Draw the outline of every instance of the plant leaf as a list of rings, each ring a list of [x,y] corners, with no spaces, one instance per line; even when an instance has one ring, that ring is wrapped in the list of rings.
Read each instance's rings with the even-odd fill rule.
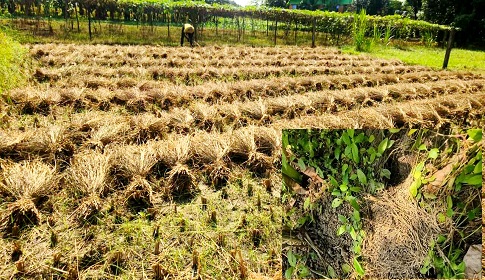
[[[391,172],[387,169],[382,169],[380,173],[381,178],[382,177],[385,177],[389,179],[390,179]]]
[[[479,142],[482,138],[482,130],[480,129],[470,129],[466,131],[468,135],[474,142]]]
[[[289,263],[291,267],[295,267],[296,265],[296,257],[292,252],[290,249],[287,254],[287,258]]]
[[[386,138],[382,140],[378,147],[378,153],[382,155],[385,150],[386,150],[388,143],[388,138]]]
[[[334,152],[334,155],[335,159],[339,160],[340,158],[341,151],[340,147],[337,147]]]
[[[418,130],[416,129],[410,129],[408,133],[406,134],[409,136],[410,136],[416,132]]]
[[[347,274],[349,273],[351,269],[350,265],[346,264],[343,264],[341,267],[343,272],[346,274]]]
[[[435,148],[434,148],[430,150],[428,154],[428,158],[436,159],[438,157],[439,153],[439,149]]]
[[[424,275],[428,272],[429,268],[429,266],[424,266],[420,269],[420,273],[423,275]]]
[[[357,222],[359,222],[361,220],[360,213],[359,211],[355,210],[353,212],[353,219]]]
[[[308,277],[311,273],[309,269],[307,268],[309,267],[304,266],[300,268],[300,272],[298,276],[302,278]]]
[[[482,172],[482,160],[480,160],[475,166],[474,170],[473,171],[474,174],[481,174]]]
[[[350,190],[353,192],[360,192],[362,189],[359,187],[350,187]]]
[[[285,272],[285,278],[287,279],[291,279],[293,274],[294,268],[294,266],[290,266]]]
[[[356,233],[354,228],[352,227],[351,226],[349,233],[354,241],[355,239],[356,241],[357,235],[357,233]]]
[[[359,155],[359,151],[357,145],[354,143],[353,142],[351,146],[352,152],[352,157],[354,161],[354,162],[358,164],[360,161]]]
[[[357,169],[357,174],[359,181],[362,185],[366,185],[367,184],[367,180],[366,176],[362,171],[361,169]]]
[[[335,198],[332,202],[332,207],[335,208],[336,208],[342,204],[343,200],[339,198]]]
[[[364,276],[365,272],[361,265],[355,257],[353,260],[353,264],[354,268],[356,271],[360,276]]]
[[[307,197],[304,202],[303,209],[304,207],[304,211],[305,210],[309,209],[311,203],[310,198],[311,197]]]
[[[300,183],[302,179],[302,177],[300,173],[294,168],[293,168],[287,160],[286,156],[284,151],[282,154],[282,173],[287,176],[289,177],[298,183]]]
[[[481,174],[479,175],[475,175],[469,176],[471,175],[466,176],[462,182],[470,185],[482,185],[482,176]]]
[[[364,133],[360,133],[356,138],[355,136],[354,143],[356,143],[357,144],[362,142],[365,138],[365,134]]]
[[[350,140],[347,132],[344,132],[342,135],[342,139],[347,146],[350,146],[351,142]]]
[[[443,213],[439,213],[437,217],[439,222],[442,223],[444,223],[446,221],[446,217]]]
[[[299,159],[298,160],[298,166],[302,169],[300,170],[304,170],[306,169],[306,165],[303,159],[301,158]]]
[[[453,206],[452,197],[448,195],[446,199],[447,205],[447,209],[451,209]]]
[[[334,196],[340,196],[341,194],[340,190],[338,189],[334,189],[331,194]]]
[[[328,265],[327,269],[328,273],[328,274],[330,277],[331,278],[337,278],[337,276],[335,272],[335,271],[332,266]]]
[[[410,195],[411,193],[412,197],[416,197],[418,188],[418,185],[416,179],[415,181],[413,181],[411,185],[409,191],[410,189]]]
[[[339,213],[338,218],[341,223],[347,223],[348,222],[346,217],[342,215],[341,216]]]
[[[333,176],[329,175],[328,177],[330,180],[331,185],[335,187],[338,187],[339,185],[335,178]]]
[[[338,229],[337,232],[337,236],[339,236],[343,234],[343,232],[344,234],[346,230],[346,226],[345,225],[341,225]]]
[[[348,196],[347,199],[351,205],[355,210],[360,211],[360,206],[357,201],[355,197],[351,196]]]
[[[446,241],[447,238],[443,235],[439,235],[437,241],[437,243],[444,243],[442,242]]]

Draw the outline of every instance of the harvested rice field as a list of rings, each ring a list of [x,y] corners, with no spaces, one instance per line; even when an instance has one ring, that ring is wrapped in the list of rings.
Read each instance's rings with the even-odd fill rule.
[[[281,129],[306,127],[331,128],[360,128],[425,127],[446,130],[453,127],[485,127],[485,76],[469,72],[439,71],[420,66],[408,66],[397,60],[386,60],[343,54],[338,49],[294,47],[259,48],[245,47],[226,47],[174,48],[151,46],[127,46],[41,44],[28,46],[31,59],[31,77],[28,85],[1,95],[0,104],[0,259],[0,279],[16,277],[60,279],[135,279],[281,279],[282,273]]]

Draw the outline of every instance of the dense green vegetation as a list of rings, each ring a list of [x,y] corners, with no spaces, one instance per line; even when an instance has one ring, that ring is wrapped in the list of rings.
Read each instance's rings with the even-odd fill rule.
[[[243,30],[249,30],[254,20],[267,21],[266,30],[269,31],[269,21],[274,29],[283,30],[287,32],[295,30],[300,31],[311,31],[314,27],[316,32],[324,33],[328,36],[338,39],[352,36],[352,23],[355,15],[351,13],[339,13],[324,11],[312,11],[249,7],[240,8],[216,4],[210,5],[199,2],[136,1],[128,0],[118,1],[112,0],[100,3],[92,1],[82,1],[78,4],[69,5],[51,4],[48,0],[29,4],[21,1],[14,1],[7,5],[3,5],[4,9],[9,15],[15,17],[22,16],[33,17],[61,18],[72,21],[86,18],[100,21],[102,20],[132,22],[148,26],[179,24],[190,20],[196,27],[196,33],[200,32],[204,27],[221,24],[220,19],[231,19],[239,33]],[[431,32],[435,37],[441,30],[448,30],[447,26],[433,24],[423,21],[417,21],[402,17],[398,15],[381,17],[377,16],[367,16],[368,26],[367,33],[371,34],[374,27],[381,30],[388,28],[392,30],[392,37],[403,39],[421,37],[424,32]],[[75,25],[71,23],[70,30],[78,32]]]
[[[8,89],[16,87],[23,83],[25,78],[24,72],[25,70],[23,66],[26,53],[26,50],[17,42],[13,40],[3,32],[0,29],[0,94],[4,91]]]
[[[352,263],[344,265],[340,268],[332,268],[327,270],[334,272],[341,269],[344,273],[338,277],[348,276],[351,265],[359,276],[364,276],[365,270],[361,264],[361,253],[362,243],[366,234],[363,229],[361,217],[362,199],[363,194],[369,193],[374,195],[385,187],[384,181],[390,179],[391,171],[385,168],[385,159],[389,157],[391,148],[395,141],[390,138],[392,132],[382,130],[374,133],[350,130],[284,130],[282,143],[284,148],[282,163],[282,170],[284,181],[282,193],[283,203],[287,203],[295,194],[295,184],[306,185],[300,174],[291,163],[296,163],[301,171],[315,183],[315,177],[324,178],[329,184],[323,183],[320,192],[327,191],[332,195],[331,208],[337,208],[344,204],[350,205],[352,209],[348,216],[338,215],[339,224],[337,235],[349,234],[352,239]],[[296,230],[306,224],[313,223],[318,212],[322,212],[319,200],[323,193],[312,193],[312,183],[309,184],[310,193],[305,199],[303,205],[303,214],[290,210],[284,217],[283,223],[292,230]],[[294,275],[292,263],[287,270],[286,277],[290,278]],[[336,275],[329,272],[329,276],[334,279]],[[297,276],[309,276],[301,274]]]

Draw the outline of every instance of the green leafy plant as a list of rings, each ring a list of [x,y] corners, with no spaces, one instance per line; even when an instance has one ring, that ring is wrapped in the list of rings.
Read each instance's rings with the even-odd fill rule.
[[[423,32],[422,30],[422,35],[421,39],[423,43],[426,47],[430,47],[434,44],[435,40],[435,37],[434,33],[430,30],[424,30]]]
[[[390,44],[391,40],[394,36],[393,35],[394,31],[394,27],[392,27],[389,23],[386,27],[383,38],[383,44],[387,46]]]
[[[383,166],[385,161],[394,142],[390,137],[401,130],[377,131],[367,132],[359,130],[349,129],[345,130],[284,130],[282,143],[284,148],[283,157],[283,177],[294,178],[294,182],[301,182],[300,177],[296,176],[297,170],[291,166],[290,162],[294,162],[302,171],[308,168],[314,169],[316,174],[322,178],[326,179],[329,184],[327,191],[333,196],[331,206],[336,209],[346,203],[352,207],[352,213],[348,217],[339,214],[338,219],[341,225],[337,229],[336,236],[347,234],[352,238],[352,250],[354,257],[350,265],[342,266],[342,271],[347,274],[352,266],[359,276],[365,276],[365,271],[361,263],[361,249],[365,234],[362,223],[361,204],[361,198],[364,193],[375,193],[384,188],[384,180],[390,179],[391,172]],[[303,211],[313,211],[317,207],[310,197],[306,197],[303,204]],[[311,221],[313,214],[301,216],[298,220]],[[285,188],[283,192],[284,202],[289,194]],[[292,209],[286,215],[294,215],[296,210]],[[328,274],[333,270],[327,269]],[[297,225],[303,225],[299,221]]]
[[[413,181],[409,189],[411,196],[417,200],[426,210],[430,204],[443,205],[443,210],[437,214],[437,221],[441,224],[451,224],[457,235],[439,235],[436,240],[431,241],[428,255],[424,261],[420,270],[421,274],[425,275],[429,274],[432,268],[438,278],[465,278],[465,264],[463,260],[465,244],[469,243],[469,238],[481,230],[480,224],[481,210],[479,195],[482,185],[482,156],[481,147],[482,131],[478,129],[469,129],[466,133],[450,136],[445,145],[440,147],[437,143],[421,142],[425,135],[429,133],[425,130],[418,132],[413,148],[423,154],[422,159],[412,171]],[[429,170],[428,165],[443,157],[448,159],[448,163],[438,171]],[[479,225],[469,228],[473,221]],[[417,131],[410,131],[410,135]]]
[[[287,258],[289,265],[284,274],[284,275],[286,279],[290,279],[294,277],[302,278],[307,277],[311,275],[310,270],[305,265],[305,259],[301,256],[292,252],[290,249],[287,253]]]
[[[360,13],[355,15],[354,18],[352,33],[353,35],[354,45],[357,51],[370,51],[372,40],[366,37],[366,35],[368,23],[365,9],[362,9]]]
[[[27,52],[20,44],[9,37],[4,32],[0,30],[0,95],[5,91],[14,87],[19,86],[25,82],[26,78],[25,69],[24,65]]]

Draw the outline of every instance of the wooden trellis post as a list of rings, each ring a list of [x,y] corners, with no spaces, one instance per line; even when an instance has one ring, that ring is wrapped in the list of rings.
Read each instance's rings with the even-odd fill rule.
[[[449,36],[448,40],[447,47],[445,54],[443,65],[443,69],[445,69],[447,68],[450,55],[454,39],[457,29],[453,28],[449,31]]]
[[[275,19],[275,23],[274,38],[274,45],[276,45],[277,41],[277,29],[278,23],[277,19]]]
[[[316,36],[315,31],[316,33],[316,19],[314,18],[312,22],[312,48],[315,48],[316,47],[315,42]]]

